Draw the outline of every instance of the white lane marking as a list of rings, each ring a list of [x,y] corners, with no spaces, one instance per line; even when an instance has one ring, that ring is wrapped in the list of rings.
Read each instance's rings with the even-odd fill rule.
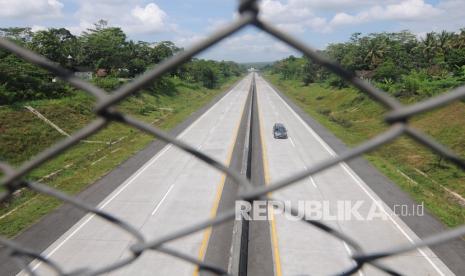
[[[310,181],[315,188],[317,188],[316,182],[315,181],[313,177],[311,176],[309,176]],[[308,167],[306,165],[302,165],[304,166],[304,170],[308,170]]]
[[[413,240],[404,230],[385,209],[383,205],[379,203],[363,185],[366,185],[363,180],[358,177],[353,171],[345,162],[341,162],[340,165],[358,185],[373,201],[388,217],[390,220],[402,234],[406,237],[408,241],[414,244]],[[314,137],[327,151],[333,157],[337,155],[327,143],[311,128],[308,125],[282,98],[271,86],[267,84],[270,89],[274,92],[276,96],[304,126]],[[426,254],[421,248],[417,248],[417,250],[432,266],[440,275],[445,275],[436,265]]]
[[[296,147],[294,143],[292,138],[290,136],[289,139],[293,147]]]
[[[151,215],[153,216],[157,211],[164,201],[174,186],[174,184],[172,184],[168,190],[160,201],[157,205],[153,211]]]
[[[97,207],[102,210],[106,206],[112,201],[131,184],[135,181],[134,180],[156,161],[165,153],[172,148],[172,144],[166,146],[157,154],[150,160],[146,163],[134,174],[128,179],[126,183],[117,190],[113,196]],[[204,118],[208,114],[216,107],[227,98],[232,93],[230,93],[238,88],[239,84],[233,88],[221,98],[218,102],[213,105],[204,113],[198,118],[188,127],[179,134],[176,138],[179,139],[181,138]],[[68,236],[46,255],[46,258],[49,258],[57,251],[95,216],[95,214],[93,214],[79,224],[80,223],[76,224],[77,228],[68,235]],[[32,269],[33,272],[35,270],[43,263],[39,261]],[[248,79],[244,79],[244,81]]]
[[[352,256],[353,252],[352,251],[345,241],[342,241],[343,244],[345,249],[349,255],[350,256]],[[362,268],[358,270],[358,274],[361,276],[365,275],[364,274],[361,269],[362,269]],[[357,264],[353,259],[352,262],[353,264]]]
[[[311,182],[316,189],[317,187],[316,183],[313,177],[311,176],[309,177]]]
[[[103,209],[131,184],[132,184],[135,179],[141,174],[151,165],[156,161],[167,151],[172,147],[172,145],[168,145],[161,151],[151,160],[148,162],[131,177],[127,183],[122,186],[117,192],[101,205],[98,206],[98,209]],[[80,230],[92,219],[95,217],[95,214],[91,214],[87,219],[82,222],[82,223],[61,242],[52,250],[46,255],[46,258],[50,258],[57,251],[70,239]],[[37,269],[43,262],[38,262],[32,269],[33,271]]]
[[[373,201],[389,218],[402,234],[413,244],[414,244],[414,240],[408,235],[402,227],[402,226],[397,223],[391,215],[391,214],[386,211],[382,204],[373,197],[365,188],[360,181],[362,181],[350,168],[346,163],[341,164],[341,165],[346,172],[352,177],[359,186]],[[422,248],[417,248],[417,250],[433,267],[440,275],[445,275],[427,255]]]

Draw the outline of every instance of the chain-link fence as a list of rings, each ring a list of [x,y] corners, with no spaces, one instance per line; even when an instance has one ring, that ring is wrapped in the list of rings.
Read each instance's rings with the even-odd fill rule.
[[[94,109],[97,118],[75,134],[49,148],[15,169],[8,164],[0,162],[0,170],[4,175],[0,182],[1,187],[6,188],[0,195],[0,203],[5,201],[17,190],[27,188],[39,193],[55,197],[84,211],[95,215],[120,228],[133,236],[136,242],[129,248],[131,254],[109,265],[91,271],[86,267],[66,274],[74,274],[97,275],[113,271],[134,262],[145,250],[155,250],[197,265],[199,269],[219,274],[229,274],[221,268],[167,247],[165,243],[184,237],[200,230],[235,219],[235,210],[230,210],[218,214],[215,218],[200,221],[196,224],[176,231],[154,240],[146,240],[139,230],[114,216],[44,184],[30,181],[25,178],[31,171],[102,129],[111,122],[123,123],[150,134],[163,141],[171,144],[203,161],[225,174],[243,188],[237,199],[248,200],[267,199],[267,193],[286,187],[314,174],[373,150],[403,135],[407,135],[430,149],[437,154],[465,170],[465,162],[459,156],[424,133],[410,126],[408,122],[411,117],[448,104],[465,97],[465,85],[436,97],[409,106],[405,106],[390,96],[331,61],[297,39],[281,31],[258,17],[259,11],[257,0],[241,0],[239,7],[239,17],[235,21],[194,46],[168,59],[131,82],[109,93],[76,77],[69,71],[39,55],[0,37],[0,47],[13,53],[23,59],[47,70],[79,89],[85,91],[96,98],[97,102]],[[191,146],[155,127],[115,110],[114,106],[129,96],[136,93],[148,84],[158,79],[164,74],[186,62],[199,53],[248,25],[252,25],[300,51],[309,58],[342,78],[390,110],[385,116],[385,121],[391,125],[387,131],[355,147],[292,176],[265,186],[254,186],[242,175]],[[465,234],[465,225],[444,232],[424,239],[415,243],[410,243],[376,252],[364,252],[358,244],[350,237],[318,220],[303,219],[303,222],[345,242],[352,250],[353,267],[340,272],[341,275],[352,274],[368,264],[392,275],[398,275],[395,270],[379,264],[377,260],[421,248],[449,241]],[[31,274],[35,274],[29,266],[29,260],[36,259],[42,262],[59,274],[65,274],[64,268],[36,252],[0,236],[0,243],[11,252],[11,256],[23,270]],[[296,215],[298,211],[291,209],[283,211]]]

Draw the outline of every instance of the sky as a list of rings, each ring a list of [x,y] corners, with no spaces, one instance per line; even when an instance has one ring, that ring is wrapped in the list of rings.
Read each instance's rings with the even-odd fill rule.
[[[108,20],[110,26],[121,27],[127,34],[130,39],[151,42],[170,40],[185,48],[205,38],[211,33],[237,18],[237,1],[233,0],[0,0],[0,27],[32,27],[34,31],[54,27],[64,27],[77,35],[89,28],[100,19]],[[286,32],[295,36],[317,49],[324,49],[328,44],[347,41],[352,33],[359,32],[366,34],[376,32],[409,30],[421,38],[429,31],[456,31],[465,26],[465,0],[387,0],[383,1],[369,0],[262,0],[260,17],[264,20],[271,22]],[[250,62],[273,61],[298,53],[267,35],[258,31],[253,27],[248,27],[240,32],[201,54],[199,57],[220,60],[231,60],[239,62]]]

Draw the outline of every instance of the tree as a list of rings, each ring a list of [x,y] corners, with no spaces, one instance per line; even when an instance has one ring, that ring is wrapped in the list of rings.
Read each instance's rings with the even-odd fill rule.
[[[303,70],[302,75],[303,73],[303,78],[302,78],[304,85],[308,85],[311,83],[315,82],[318,76],[318,72],[317,72],[319,67],[310,59],[306,57],[304,59]]]
[[[58,29],[52,28],[48,30],[40,31],[34,33],[31,42],[31,46],[33,50],[45,56],[51,60],[59,63],[63,66],[71,66],[68,56],[74,56],[78,54],[78,42],[76,37],[70,33],[67,29],[62,28]]]
[[[424,57],[424,62],[425,60],[426,64],[432,65],[434,61],[438,51],[438,45],[434,31],[426,34],[426,36],[422,41],[422,42],[419,46]]]
[[[52,83],[53,76],[48,72],[20,59],[11,54],[2,58],[0,62],[0,82],[1,86],[0,101],[0,105],[9,104],[14,102],[38,99],[55,98],[61,97],[67,94],[66,86],[60,82]]]
[[[127,63],[126,67],[128,68],[129,77],[134,77],[142,73],[147,69],[150,64],[150,59],[146,58],[151,55],[152,50],[149,45],[149,43],[140,41],[136,43],[130,40],[126,47],[125,55],[126,55],[125,59]]]
[[[182,49],[177,47],[173,42],[169,41],[164,41],[157,43],[153,48],[151,52],[151,61],[156,64],[157,64],[166,59],[172,56],[182,50]]]
[[[392,81],[398,79],[400,76],[399,72],[399,68],[396,65],[392,60],[387,60],[385,61],[384,61],[379,65],[375,71],[374,78],[375,80],[382,81],[388,80]]]
[[[90,66],[95,69],[102,68],[113,70],[125,66],[126,62],[125,50],[127,45],[125,33],[119,28],[115,27],[108,27],[106,21],[102,20],[95,24],[95,29],[88,29],[87,32],[84,32],[80,40],[81,50],[79,57],[79,62],[83,65]]]
[[[0,35],[35,51],[64,66],[81,67],[89,67],[94,70],[101,68],[112,70],[110,76],[93,82],[105,89],[111,90],[120,85],[120,81],[116,77],[130,78],[142,73],[151,67],[183,50],[170,41],[163,41],[155,43],[127,41],[125,33],[119,28],[110,27],[107,21],[101,20],[77,38],[64,28],[52,28],[33,33],[30,28],[6,28],[0,29]],[[53,74],[19,58],[8,51],[0,49],[0,104],[9,104],[14,102],[41,99],[56,98],[66,96],[72,90],[64,82],[56,81]],[[194,59],[186,63],[146,88],[151,93],[158,95],[162,94],[172,96],[176,94],[176,84],[173,80],[174,77],[209,88],[215,88],[225,81],[234,76],[238,76],[244,71],[238,64],[231,62]]]
[[[388,42],[385,36],[383,35],[372,35],[372,38],[368,40],[367,51],[366,55],[364,59],[369,65],[370,70],[371,69],[375,69],[382,61],[387,51],[388,46]]]

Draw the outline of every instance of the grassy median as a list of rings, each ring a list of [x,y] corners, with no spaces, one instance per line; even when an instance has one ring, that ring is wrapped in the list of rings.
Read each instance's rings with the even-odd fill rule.
[[[406,137],[401,137],[394,142],[384,146],[365,156],[370,162],[418,202],[424,202],[427,209],[445,224],[451,227],[465,223],[465,173],[454,165],[443,160],[427,149]],[[276,75],[266,75],[268,79],[300,107],[332,132],[349,146],[353,146],[373,137],[387,129],[387,125],[383,123],[382,117],[385,109],[353,88],[336,89],[328,88],[319,84],[304,86],[301,82],[293,80],[282,80]],[[465,102],[455,102],[447,107],[417,116],[411,120],[412,125],[430,135],[465,158]],[[413,101],[416,99],[400,99],[404,101]]]
[[[31,106],[67,133],[72,133],[80,129],[95,118],[92,112],[93,99],[84,93],[78,93],[71,97],[54,100],[35,101],[0,107],[0,159],[17,166],[65,137],[65,136],[30,112],[24,106]],[[70,194],[76,194],[108,173],[117,166],[152,142],[154,138],[135,129],[121,124],[112,123],[108,127],[69,150],[35,170],[27,178],[37,180]],[[200,85],[186,83],[179,80],[174,80],[176,93],[161,95],[143,93],[129,98],[118,106],[120,110],[165,130],[169,130],[184,120],[195,111],[209,102],[216,96],[233,85],[239,78],[232,78],[217,89],[207,89]],[[0,236],[13,237],[62,204],[59,200],[23,189],[11,200],[0,207]]]

